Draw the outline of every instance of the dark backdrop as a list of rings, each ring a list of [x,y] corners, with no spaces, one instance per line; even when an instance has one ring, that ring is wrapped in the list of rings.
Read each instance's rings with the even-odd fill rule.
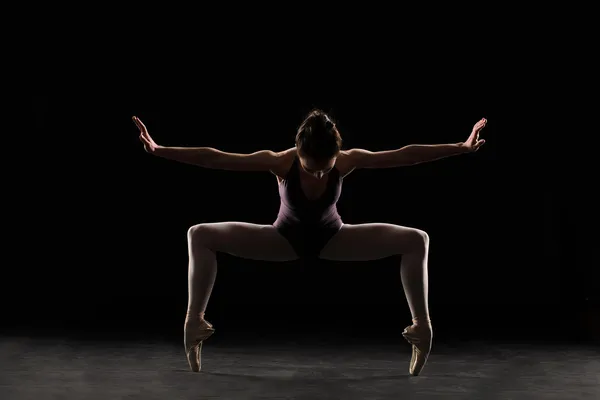
[[[32,96],[22,104],[28,110],[24,131],[40,139],[35,160],[20,170],[30,179],[20,183],[18,232],[12,282],[4,290],[5,328],[41,326],[67,332],[90,327],[118,333],[132,330],[180,332],[187,302],[187,265],[186,232],[191,225],[203,222],[237,220],[265,224],[274,222],[278,208],[276,178],[269,174],[205,170],[145,154],[130,116],[140,116],[159,145],[209,146],[233,152],[250,152],[262,149],[282,150],[293,146],[294,131],[310,108],[320,107],[336,118],[347,148],[391,149],[414,143],[453,143],[466,139],[475,121],[485,116],[489,122],[482,135],[488,142],[476,153],[405,168],[355,171],[345,179],[339,210],[345,223],[386,222],[422,228],[430,234],[430,313],[443,333],[461,335],[476,322],[476,334],[510,333],[524,326],[530,331],[550,335],[566,318],[588,328],[593,304],[597,304],[597,277],[590,251],[584,251],[581,221],[590,202],[570,174],[572,162],[559,163],[554,157],[561,146],[558,129],[551,130],[556,108],[542,87],[518,86],[508,77],[486,78],[485,74],[462,75],[451,71],[438,75],[409,70],[404,79],[374,74],[356,81],[344,75],[303,80],[289,75],[276,80],[266,71],[232,75],[210,71],[203,82],[191,81],[186,87],[174,73],[172,82],[153,83],[150,77],[116,86],[60,89]],[[264,324],[274,329],[290,326],[300,329],[310,323],[321,329],[344,329],[364,323],[377,332],[404,327],[411,319],[400,282],[398,258],[353,263],[315,262],[268,263],[219,255],[219,273],[207,314],[209,320],[233,331]],[[539,137],[540,123],[544,119],[544,137]]]

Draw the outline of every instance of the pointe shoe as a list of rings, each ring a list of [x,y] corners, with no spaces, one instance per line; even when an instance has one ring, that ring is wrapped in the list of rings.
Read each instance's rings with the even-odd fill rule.
[[[432,330],[431,326],[421,326],[413,325],[406,328],[405,329],[402,334],[405,339],[412,345],[412,355],[409,367],[409,373],[413,376],[417,376],[420,374],[426,363],[432,346]]]
[[[215,330],[209,322],[197,318],[196,320],[186,319],[184,330],[184,346],[189,366],[193,372],[199,372],[201,369],[201,353],[203,341],[207,339],[214,334]]]

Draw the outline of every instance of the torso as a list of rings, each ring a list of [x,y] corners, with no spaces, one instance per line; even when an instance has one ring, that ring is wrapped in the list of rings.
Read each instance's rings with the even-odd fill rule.
[[[333,169],[319,180],[305,172],[301,166],[295,148],[279,153],[277,165],[270,170],[277,178],[279,184],[280,206],[277,218],[272,225],[284,236],[292,246],[299,257],[317,257],[324,246],[343,226],[342,220],[337,210],[337,203],[341,193],[343,176],[348,174],[347,161],[343,156],[338,158]]]
[[[299,170],[300,184],[306,198],[312,201],[319,199],[323,195],[327,188],[330,173],[320,179],[317,178],[303,170],[299,164],[295,164]],[[291,148],[281,153],[282,157],[277,169],[271,172],[275,175],[279,185],[283,181],[294,164],[294,160],[297,155],[296,148]],[[342,150],[336,161],[335,167],[339,172],[341,179],[354,169],[350,167],[346,153]]]

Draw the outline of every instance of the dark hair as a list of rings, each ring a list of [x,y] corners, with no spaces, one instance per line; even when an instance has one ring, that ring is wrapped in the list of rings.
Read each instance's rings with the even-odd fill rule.
[[[298,129],[296,137],[296,146],[299,154],[303,156],[311,158],[316,161],[325,161],[337,156],[341,150],[342,142],[341,136],[334,121],[324,112],[318,109],[313,109],[306,117]]]

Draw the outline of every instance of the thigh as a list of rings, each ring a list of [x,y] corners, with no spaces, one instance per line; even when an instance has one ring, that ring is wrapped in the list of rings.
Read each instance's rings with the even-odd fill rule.
[[[272,261],[290,261],[298,258],[294,250],[285,238],[271,225],[263,225],[241,222],[221,222],[219,223],[207,223],[196,225],[190,228],[188,235],[190,246],[202,246],[214,251],[227,253],[238,257],[257,260]]]
[[[409,253],[429,239],[424,231],[418,229],[385,223],[367,223],[365,224],[344,224],[340,230],[336,233],[319,254],[321,259],[343,261],[362,261],[382,259],[390,256]]]

